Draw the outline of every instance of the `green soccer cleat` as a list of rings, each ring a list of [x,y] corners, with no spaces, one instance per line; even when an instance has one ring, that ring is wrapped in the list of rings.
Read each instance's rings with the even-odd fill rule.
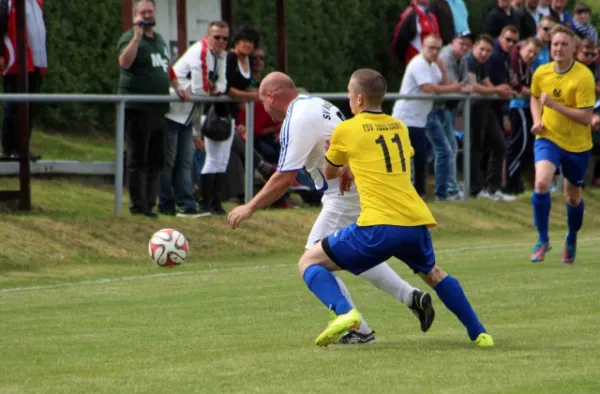
[[[474,341],[475,345],[479,347],[492,347],[494,346],[494,342],[492,338],[489,334],[485,333],[482,333],[478,335],[478,336]]]
[[[329,345],[334,344],[339,340],[341,336],[347,332],[351,332],[355,331],[360,327],[361,321],[360,315],[356,309],[351,309],[347,314],[338,315],[318,337],[315,341],[316,345],[325,347]]]

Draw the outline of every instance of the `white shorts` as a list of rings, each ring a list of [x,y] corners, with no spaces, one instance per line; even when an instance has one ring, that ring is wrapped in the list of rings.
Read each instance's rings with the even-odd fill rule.
[[[206,174],[225,173],[229,162],[233,138],[235,131],[234,129],[235,125],[232,121],[232,132],[228,139],[223,141],[216,141],[209,138],[205,138],[206,156],[204,165],[200,174]]]
[[[353,223],[358,219],[360,212],[360,204],[357,199],[350,199],[340,196],[326,196],[323,197],[323,207],[309,235],[305,248],[310,249],[317,243],[331,234]]]

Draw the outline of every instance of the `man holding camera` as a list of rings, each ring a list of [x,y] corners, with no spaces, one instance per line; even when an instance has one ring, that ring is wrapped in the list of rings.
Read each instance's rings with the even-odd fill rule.
[[[135,0],[133,7],[133,27],[122,35],[117,45],[120,69],[119,94],[147,95],[168,95],[171,83],[182,100],[191,97],[190,93],[180,88],[176,78],[169,64],[169,55],[167,47],[161,35],[154,31],[155,21],[155,0]],[[157,198],[159,183],[159,175],[164,163],[166,123],[164,115],[169,111],[169,103],[150,103],[126,102],[125,119],[126,137],[128,157],[127,171],[130,199],[130,212],[135,215],[142,215],[153,218],[158,216],[153,211]]]

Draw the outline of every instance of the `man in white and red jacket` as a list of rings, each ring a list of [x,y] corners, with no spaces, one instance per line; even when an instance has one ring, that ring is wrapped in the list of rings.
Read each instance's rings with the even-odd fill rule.
[[[423,38],[431,34],[439,35],[440,33],[438,22],[434,14],[427,9],[429,5],[429,0],[412,0],[412,2],[401,15],[400,19],[394,30],[394,36],[392,44],[392,50],[400,62],[406,66],[412,58],[421,53]]]
[[[43,0],[26,0],[27,50],[28,92],[33,93],[40,93],[42,79],[46,72],[47,64],[46,29],[43,14]],[[19,68],[18,59],[16,8],[14,0],[0,0],[0,34],[3,39],[0,55],[0,72],[3,76],[4,93],[16,93],[18,86],[18,72]],[[19,151],[18,108],[18,103],[6,103],[4,107],[4,118],[2,128],[2,154],[9,156],[17,156]],[[30,104],[29,117],[29,135],[31,135],[32,118],[34,106]]]

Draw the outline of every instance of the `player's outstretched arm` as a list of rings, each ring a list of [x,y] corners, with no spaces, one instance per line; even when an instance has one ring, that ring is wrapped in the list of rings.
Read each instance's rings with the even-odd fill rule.
[[[276,171],[271,177],[258,194],[248,203],[237,207],[232,210],[228,216],[228,222],[235,230],[242,222],[251,217],[255,211],[268,206],[282,197],[293,183],[295,179],[297,171],[282,172]]]

